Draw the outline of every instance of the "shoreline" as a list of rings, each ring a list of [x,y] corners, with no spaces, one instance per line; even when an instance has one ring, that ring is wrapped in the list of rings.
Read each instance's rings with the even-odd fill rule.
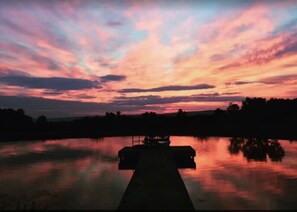
[[[4,133],[2,132],[0,136],[0,142],[20,142],[25,141],[48,140],[58,140],[62,139],[81,138],[93,138],[110,137],[133,136],[144,136],[149,133],[130,132],[122,133],[110,133],[88,132],[79,132],[73,133],[75,132],[45,133],[39,133],[35,134],[29,133],[15,134],[12,132],[8,132]],[[187,136],[202,137],[200,138],[207,137],[230,137],[253,138],[263,138],[283,140],[297,141],[297,135],[288,135],[273,133],[269,134],[251,133],[247,133],[249,134],[235,132],[231,133],[185,133],[179,132],[181,133],[174,133],[162,133],[167,134],[171,136]],[[159,133],[154,133],[157,135]]]

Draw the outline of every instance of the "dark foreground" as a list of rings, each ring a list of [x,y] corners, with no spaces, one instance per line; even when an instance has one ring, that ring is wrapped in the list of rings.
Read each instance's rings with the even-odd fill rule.
[[[177,113],[169,115],[163,114],[157,114],[153,112],[147,112],[140,115],[123,115],[119,112],[116,113],[108,112],[103,116],[84,117],[70,121],[60,121],[54,122],[48,121],[45,116],[41,116],[35,121],[21,109],[16,110],[10,109],[0,109],[0,141],[34,140],[47,139],[74,138],[84,138],[114,136],[151,135],[181,135],[205,137],[211,136],[242,137],[257,137],[296,140],[297,138],[296,122],[297,118],[297,99],[273,99],[267,100],[263,98],[247,98],[242,103],[241,109],[237,104],[230,104],[226,110],[216,109],[213,113],[205,114],[191,114],[179,109]]]
[[[126,190],[118,207],[118,210],[194,210],[194,207],[175,163],[172,152],[171,147],[152,147],[146,149],[143,151],[131,180]],[[125,155],[129,155],[128,151]]]

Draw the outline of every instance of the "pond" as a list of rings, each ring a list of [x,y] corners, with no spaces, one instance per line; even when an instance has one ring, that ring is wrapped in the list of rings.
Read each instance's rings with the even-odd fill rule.
[[[133,174],[133,170],[119,170],[119,164],[118,151],[126,146],[132,146],[132,137],[107,137],[95,139],[88,138],[80,139],[69,139],[34,141],[4,142],[0,143],[0,210],[7,209],[37,209],[46,210],[65,209],[70,210],[74,209],[85,210],[89,209],[98,210],[112,210],[116,209]],[[266,210],[289,209],[297,209],[297,142],[285,140],[214,137],[172,136],[170,146],[177,146],[188,145],[193,147],[196,152],[195,163],[197,168],[187,168],[179,170],[195,209],[260,209]]]

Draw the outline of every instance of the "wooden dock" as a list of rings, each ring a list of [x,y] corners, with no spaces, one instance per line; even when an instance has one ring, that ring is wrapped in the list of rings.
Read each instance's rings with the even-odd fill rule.
[[[125,147],[118,152],[118,157],[120,158],[119,167],[120,170],[126,170],[131,169],[129,170],[135,169],[141,156],[142,156],[143,152],[147,150],[147,149],[156,148],[154,147],[148,147],[144,145],[134,145],[136,146],[129,147]],[[196,156],[196,153],[194,149],[190,146],[170,146],[169,149],[172,155],[177,168],[196,168],[196,165],[194,161],[194,157]],[[165,147],[160,147],[163,148],[167,148]]]
[[[119,156],[123,160],[130,156],[137,158],[139,155],[139,160],[137,164],[133,175],[129,183],[118,207],[118,210],[194,210],[194,207],[176,165],[173,152],[175,152],[175,156],[179,156],[184,155],[181,153],[188,153],[189,155],[193,155],[193,151],[187,147],[178,147],[156,148],[157,147],[149,148],[136,148],[130,147],[119,151]],[[130,151],[131,155],[128,155]]]

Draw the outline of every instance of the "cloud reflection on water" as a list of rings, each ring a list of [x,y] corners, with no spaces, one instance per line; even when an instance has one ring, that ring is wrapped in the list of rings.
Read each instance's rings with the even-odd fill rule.
[[[37,209],[107,209],[116,208],[115,201],[120,201],[121,196],[132,175],[132,172],[118,172],[117,149],[119,144],[112,142],[102,142],[92,139],[66,139],[64,140],[53,140],[42,142],[35,142],[13,143],[1,144],[0,163],[1,170],[5,170],[1,173],[0,181],[5,183],[2,187],[0,195],[4,197],[3,200],[9,204],[7,208],[12,209],[16,209],[18,202],[21,202],[21,209],[25,204],[29,205],[35,200]]]
[[[0,179],[0,198],[10,204],[7,208],[15,209],[19,200],[22,206],[30,203],[35,200],[37,209],[115,209],[121,198],[131,178],[133,171],[118,170],[118,151],[125,146],[131,146],[131,137],[112,137],[96,139],[73,139],[51,140],[31,142],[18,142],[0,143],[0,166],[1,170]],[[194,205],[198,209],[291,209],[297,207],[294,197],[296,193],[297,181],[297,143],[284,140],[277,140],[285,152],[285,155],[281,161],[274,162],[268,157],[266,161],[248,160],[240,150],[237,154],[229,154],[230,138],[214,137],[199,138],[195,137],[171,136],[171,146],[182,145],[191,145],[196,151],[195,159],[196,169],[179,169]]]
[[[275,162],[270,159],[265,161],[253,160],[248,162],[242,151],[235,155],[227,151],[230,144],[230,138],[209,138],[201,141],[192,137],[181,137],[175,141],[177,144],[179,139],[184,143],[190,144],[196,151],[195,161],[197,166],[195,170],[179,170],[182,176],[196,209],[216,209],[220,208],[227,209],[267,209],[286,208],[291,209],[297,206],[292,196],[296,193],[294,189],[297,184],[297,162],[296,158],[297,150],[297,143],[290,143],[284,140],[279,140],[280,146],[285,150],[286,154],[282,161]]]

